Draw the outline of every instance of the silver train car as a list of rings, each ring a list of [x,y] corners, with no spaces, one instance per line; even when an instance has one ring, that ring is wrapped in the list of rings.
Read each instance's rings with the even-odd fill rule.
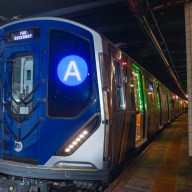
[[[142,148],[172,120],[184,111],[184,100],[178,97],[168,89],[162,83],[140,66],[130,57],[102,35],[87,27],[73,21],[57,18],[47,18],[43,17],[19,20],[0,27],[0,95],[1,99],[0,108],[1,125],[0,130],[0,191],[7,191],[20,192],[31,191],[52,192],[58,190],[65,190],[72,191],[74,187],[98,191],[103,191],[102,187],[110,183],[126,161],[134,156],[135,152]]]

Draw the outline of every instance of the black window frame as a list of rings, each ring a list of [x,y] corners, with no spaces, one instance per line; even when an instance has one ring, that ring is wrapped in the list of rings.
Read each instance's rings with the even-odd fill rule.
[[[85,107],[82,107],[82,110],[77,113],[77,114],[69,116],[70,115],[62,115],[64,116],[58,115],[51,115],[49,111],[50,104],[49,106],[50,99],[49,90],[50,84],[49,86],[50,80],[50,51],[51,53],[50,44],[51,32],[55,30],[56,31],[58,31],[70,34],[82,39],[83,40],[87,41],[89,49],[89,62],[90,62],[89,66],[90,68],[88,72],[89,74],[91,89],[89,97],[87,100],[87,102],[86,106],[87,106],[92,102],[93,102],[95,98],[94,99],[95,91],[94,82],[97,78],[95,74],[96,74],[96,65],[95,67],[91,64],[94,62],[93,57],[93,49],[91,46],[92,43],[90,39],[85,37],[81,35],[64,29],[58,28],[51,28],[49,31],[49,43],[48,48],[49,52],[48,65],[48,83],[47,96],[47,100],[48,100],[46,109],[47,115],[50,118],[62,118],[66,119],[73,118],[71,119],[76,118],[81,115],[82,112],[84,111]]]

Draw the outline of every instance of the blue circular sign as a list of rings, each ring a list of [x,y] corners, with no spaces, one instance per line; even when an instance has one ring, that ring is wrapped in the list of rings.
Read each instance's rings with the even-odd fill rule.
[[[57,69],[57,73],[59,78],[61,82],[69,86],[75,86],[81,84],[86,78],[88,74],[88,68],[86,63],[84,59],[76,55],[71,55],[63,58],[60,62]]]

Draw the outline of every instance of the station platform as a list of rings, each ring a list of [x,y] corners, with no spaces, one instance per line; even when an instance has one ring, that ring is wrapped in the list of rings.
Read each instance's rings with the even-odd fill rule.
[[[188,150],[188,138],[187,113],[183,113],[172,122],[161,132],[159,136],[155,138],[153,142],[140,154],[139,154],[133,162],[129,164],[119,176],[104,192],[192,192],[192,159],[189,155]]]

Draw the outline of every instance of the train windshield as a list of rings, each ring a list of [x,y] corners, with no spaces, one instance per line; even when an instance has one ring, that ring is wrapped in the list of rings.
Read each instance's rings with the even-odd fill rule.
[[[54,29],[50,31],[49,38],[49,61],[48,84],[49,82],[48,91],[48,115],[52,117],[74,117],[80,114],[88,105],[90,101],[92,94],[93,87],[91,77],[91,70],[90,47],[90,43],[87,39],[68,32]]]

